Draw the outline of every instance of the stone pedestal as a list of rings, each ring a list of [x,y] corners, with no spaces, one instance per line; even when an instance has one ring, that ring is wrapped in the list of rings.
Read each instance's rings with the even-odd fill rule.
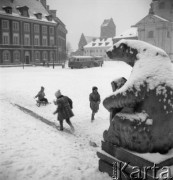
[[[109,174],[113,179],[120,180],[124,180],[133,179],[135,180],[140,179],[155,180],[156,174],[157,171],[162,168],[167,166],[168,167],[172,165],[173,165],[173,157],[163,161],[158,164],[155,164],[152,162],[142,158],[131,152],[125,149],[112,144],[111,143],[102,141],[102,150],[101,150],[97,152],[97,156],[99,157],[99,169],[101,172],[105,172]],[[140,174],[141,172],[140,178],[136,178],[139,173],[136,173],[140,171]],[[121,169],[124,167],[123,166],[125,167],[123,171],[121,173]],[[154,170],[154,167],[158,169]],[[169,171],[169,175],[170,177],[170,173]]]

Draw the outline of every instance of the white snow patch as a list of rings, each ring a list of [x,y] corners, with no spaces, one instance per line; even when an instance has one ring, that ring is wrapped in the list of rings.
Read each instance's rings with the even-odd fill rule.
[[[152,125],[153,121],[152,119],[148,119],[148,114],[146,112],[142,112],[140,113],[136,113],[132,114],[126,113],[117,113],[116,116],[120,117],[122,119],[127,119],[133,122],[134,121],[138,121],[140,123],[145,122],[145,124],[150,125]]]
[[[93,180],[98,179],[105,180],[110,179],[107,174],[98,171],[98,158],[96,154],[97,150],[101,149],[101,142],[104,130],[108,129],[109,125],[109,114],[101,102],[99,111],[95,117],[95,121],[91,124],[91,111],[89,105],[89,96],[93,86],[97,86],[102,100],[111,90],[111,82],[114,77],[119,77],[123,76],[128,78],[131,70],[131,67],[121,62],[105,62],[102,68],[74,69],[55,67],[56,69],[43,67],[25,67],[24,69],[16,67],[4,68],[0,68],[0,130],[1,134],[0,139],[0,179],[7,180],[31,180],[43,179],[58,180],[74,180],[89,179]],[[60,132],[55,128],[43,123],[18,109],[12,104],[18,104],[33,111],[52,122],[57,122],[57,116],[52,114],[56,108],[52,101],[55,99],[54,93],[59,89],[64,94],[70,97],[73,101],[73,111],[75,115],[71,120],[75,128],[75,133],[71,134],[66,132]],[[34,97],[40,89],[41,85],[45,87],[46,98],[52,103],[46,106],[37,107]],[[94,142],[100,147],[93,147],[89,145],[90,141]],[[70,128],[64,121],[64,127],[70,130]]]

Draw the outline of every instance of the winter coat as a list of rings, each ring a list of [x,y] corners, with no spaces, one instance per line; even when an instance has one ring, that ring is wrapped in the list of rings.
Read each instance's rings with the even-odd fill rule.
[[[57,119],[60,121],[65,120],[63,119],[68,119],[74,116],[73,111],[72,113],[73,104],[72,100],[69,97],[61,95],[61,96],[58,97],[55,103],[57,106],[57,108],[55,112],[54,112],[55,114],[58,113]]]
[[[97,111],[98,113],[100,101],[100,94],[97,92],[92,92],[89,96],[90,106],[91,110],[96,113]]]
[[[41,89],[35,97],[36,99],[38,96],[38,100],[42,100],[45,96],[44,90],[43,92]]]

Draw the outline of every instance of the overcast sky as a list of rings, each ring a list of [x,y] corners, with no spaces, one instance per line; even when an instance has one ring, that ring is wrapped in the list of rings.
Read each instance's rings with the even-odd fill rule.
[[[116,35],[118,35],[129,28],[140,20],[148,14],[149,10],[150,4],[152,0],[47,0],[47,4],[50,5],[50,9],[57,9],[57,15],[65,24],[68,31],[67,37],[67,41],[71,44],[73,50],[77,50],[79,40],[82,33],[87,36],[95,36],[100,37],[100,27],[104,20],[105,19],[113,18],[114,22],[116,26]]]

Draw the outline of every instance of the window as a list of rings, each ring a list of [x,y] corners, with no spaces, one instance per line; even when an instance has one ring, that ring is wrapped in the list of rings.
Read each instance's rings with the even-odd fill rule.
[[[36,13],[33,15],[35,15],[37,19],[42,19],[42,13]]]
[[[3,36],[2,39],[2,43],[5,44],[5,45],[10,43],[9,38],[9,33],[5,32],[1,35]]]
[[[35,35],[34,38],[34,45],[39,46],[37,45],[41,45],[40,44],[39,40],[40,42],[39,35]]]
[[[45,51],[44,50],[42,59],[45,61],[47,61],[47,52]]]
[[[50,54],[50,61],[53,61],[54,59],[54,52],[51,51]]]
[[[41,52],[37,51],[35,53],[35,61],[39,61],[40,59],[40,53]]]
[[[44,16],[46,17],[48,21],[52,21],[52,15],[47,15],[49,16]]]
[[[26,32],[30,32],[30,24],[28,23],[24,23],[24,31]]]
[[[13,44],[15,45],[19,45],[19,34],[18,33],[14,33],[13,36]]]
[[[19,62],[20,60],[20,52],[18,51],[14,51],[13,56],[13,58],[15,62]]]
[[[5,62],[6,61],[10,61],[10,52],[8,50],[4,50],[6,51],[3,51],[3,61]]]
[[[54,37],[50,37],[50,46],[53,46],[54,44]]]
[[[154,36],[154,32],[153,31],[149,31],[148,34],[148,38],[153,38]]]
[[[12,8],[8,8],[7,10],[6,8],[6,13],[11,14],[12,14]]]
[[[42,43],[43,46],[47,46],[47,36],[43,36]]]
[[[47,26],[42,26],[42,32],[43,34],[47,34]]]
[[[50,27],[49,31],[50,33],[50,35],[54,35],[54,27]]]
[[[4,7],[1,8],[4,9],[7,14],[12,14],[12,7],[8,6]]]
[[[24,44],[25,46],[29,46],[30,44],[30,35],[29,34],[25,34],[24,37]]]
[[[21,16],[28,17],[29,17],[29,10],[28,12],[29,8],[30,7],[24,6],[20,6],[22,7],[17,7],[17,8],[19,11],[21,15]]]
[[[19,31],[19,22],[14,21],[13,24],[13,30],[15,31]]]
[[[34,27],[34,31],[35,33],[39,33],[39,25],[35,24]]]
[[[173,2],[171,5],[171,13],[173,13]]]
[[[22,16],[27,17],[29,17],[29,14],[27,10],[23,10],[22,15]]]
[[[9,29],[9,21],[7,20],[2,20],[2,29]]]
[[[106,42],[105,45],[107,46],[109,43],[110,42]]]
[[[167,38],[170,38],[170,33],[171,32],[167,31]]]

